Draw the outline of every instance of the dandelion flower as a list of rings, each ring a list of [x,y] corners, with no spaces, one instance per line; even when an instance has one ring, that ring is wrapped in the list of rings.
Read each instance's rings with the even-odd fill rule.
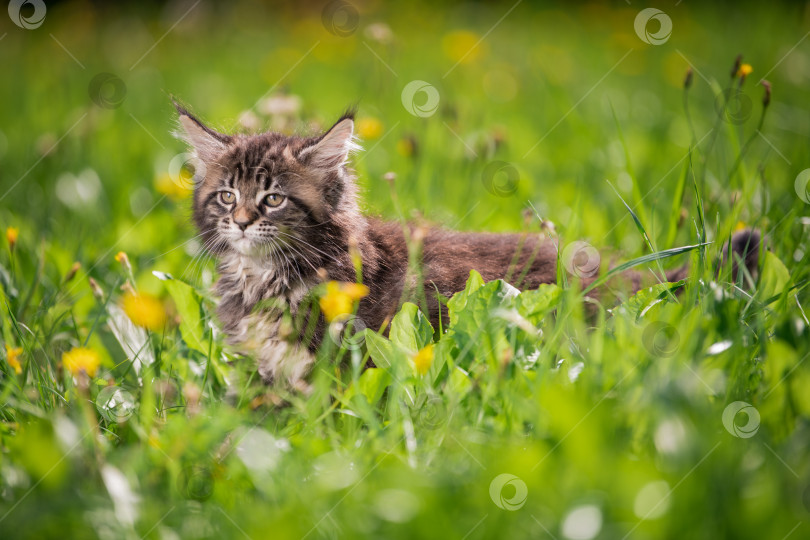
[[[383,125],[381,121],[373,117],[368,117],[366,118],[362,118],[357,121],[357,132],[360,138],[367,140],[378,139],[383,133]]]
[[[7,357],[7,361],[10,366],[14,369],[15,373],[20,374],[22,373],[22,368],[18,357],[22,354],[22,348],[16,347],[17,348],[10,347],[7,343],[5,346]]]
[[[8,227],[6,230],[6,236],[10,249],[13,250],[17,242],[19,234],[19,230],[15,227]]]
[[[472,32],[463,30],[448,33],[442,40],[442,47],[447,57],[456,62],[464,64],[470,63],[477,59],[482,53],[482,49],[481,40],[478,35]]]
[[[366,296],[369,291],[368,287],[364,285],[355,283],[342,283],[334,281],[327,282],[326,292],[319,300],[320,307],[327,321],[331,322],[340,317],[351,314],[353,311],[355,302]]]
[[[744,64],[741,64],[738,70],[737,75],[739,77],[745,77],[749,75],[753,72],[753,69],[751,65],[746,63],[742,63]]]
[[[73,375],[76,376],[83,372],[92,378],[96,373],[100,364],[100,357],[94,350],[82,347],[78,347],[64,353],[62,357],[62,363],[64,368]]]
[[[414,156],[417,152],[417,147],[416,140],[412,137],[408,136],[399,140],[396,145],[396,149],[399,154],[404,157],[409,157]]]
[[[342,288],[343,292],[349,296],[353,300],[357,301],[368,295],[369,289],[366,285],[355,283],[346,283],[342,284]]]
[[[413,363],[416,370],[419,374],[424,375],[428,372],[432,364],[434,356],[434,344],[429,344],[417,352],[413,357]]]
[[[133,323],[139,326],[152,330],[162,330],[167,318],[163,306],[159,300],[151,295],[129,292],[124,295],[122,302],[122,307],[124,311]]]
[[[177,176],[172,176],[169,172],[157,175],[154,180],[154,186],[157,191],[175,201],[183,200],[189,197],[193,191],[192,187],[194,182],[194,173],[184,168],[178,172]]]

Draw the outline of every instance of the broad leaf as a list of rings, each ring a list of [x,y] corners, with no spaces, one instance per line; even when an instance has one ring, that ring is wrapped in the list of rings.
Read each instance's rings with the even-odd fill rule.
[[[616,309],[620,312],[625,312],[637,322],[646,315],[648,311],[657,305],[671,301],[676,290],[684,286],[686,281],[682,280],[674,283],[670,282],[659,283],[649,287],[640,290]]]
[[[358,394],[364,395],[370,405],[375,405],[382,397],[385,390],[391,383],[392,378],[387,370],[379,368],[367,368],[360,376],[356,383],[349,388],[344,396],[347,400]]]
[[[433,341],[433,328],[428,320],[415,304],[409,303],[405,303],[400,310],[395,316],[392,321],[389,335],[391,342],[405,351],[412,354],[415,353]]]
[[[191,348],[207,356],[209,352],[209,348],[204,337],[204,325],[201,313],[201,301],[193,287],[175,278],[168,274],[162,273],[158,276],[163,281],[176,306],[181,319],[179,327],[183,341]]]

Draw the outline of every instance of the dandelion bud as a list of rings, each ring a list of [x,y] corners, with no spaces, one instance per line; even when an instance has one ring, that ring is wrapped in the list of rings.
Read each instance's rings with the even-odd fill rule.
[[[552,221],[548,220],[542,220],[540,226],[541,230],[552,236],[556,235],[556,226]]]
[[[76,274],[81,267],[81,263],[75,261],[67,273],[64,278],[64,283],[67,283],[73,280]]]
[[[735,58],[735,62],[731,72],[731,76],[732,80],[736,78],[738,75],[739,70],[742,62],[742,55],[740,54]]]
[[[137,293],[134,288],[132,284],[128,281],[125,281],[123,285],[122,284],[120,288],[124,293],[132,295],[137,295]]]
[[[743,84],[747,76],[753,72],[753,69],[751,65],[744,62],[739,68],[737,75],[740,77],[740,87]]]
[[[691,87],[693,80],[693,70],[690,66],[687,70],[684,80],[683,85],[684,89],[688,89]]]
[[[427,233],[426,229],[421,226],[417,226],[413,231],[411,238],[416,244],[421,244],[425,237]]]
[[[96,280],[91,277],[88,280],[88,281],[93,294],[96,299],[103,302],[104,298],[104,292],[96,281]]]
[[[8,227],[6,230],[6,236],[9,246],[10,250],[13,251],[17,242],[19,234],[19,230],[15,227]]]
[[[772,86],[770,82],[766,80],[762,80],[761,83],[765,90],[762,103],[763,103],[763,108],[767,108],[771,102],[771,98]]]
[[[192,416],[197,414],[200,409],[199,404],[202,393],[199,387],[192,382],[186,382],[183,387],[183,396],[186,402],[186,410],[188,414]]]
[[[688,212],[686,208],[682,207],[681,207],[678,220],[677,227],[679,229],[682,227],[688,217]]]
[[[387,182],[392,186],[393,186],[397,176],[395,172],[388,172],[383,175],[383,179]]]
[[[533,219],[533,213],[531,209],[526,208],[522,211],[522,215],[524,227],[528,228],[531,223]]]
[[[130,262],[126,253],[120,250],[115,256],[115,260],[121,264],[128,272],[131,272],[132,270]]]

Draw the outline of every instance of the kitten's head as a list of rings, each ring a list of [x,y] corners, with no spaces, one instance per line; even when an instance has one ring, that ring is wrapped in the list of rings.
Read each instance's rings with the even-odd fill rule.
[[[196,176],[193,208],[194,218],[208,250],[218,254],[236,253],[258,259],[273,261],[288,261],[300,258],[307,259],[310,267],[322,249],[327,234],[334,239],[334,226],[350,223],[358,216],[354,178],[346,166],[350,152],[358,148],[354,141],[353,113],[347,113],[321,136],[303,138],[271,132],[253,135],[225,135],[210,129],[178,104],[179,120],[184,132],[180,135],[187,141],[204,166],[197,169],[205,172]]]

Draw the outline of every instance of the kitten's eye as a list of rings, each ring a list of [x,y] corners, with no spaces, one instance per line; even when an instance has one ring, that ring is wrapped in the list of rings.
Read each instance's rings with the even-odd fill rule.
[[[273,193],[265,197],[264,202],[267,206],[272,207],[278,207],[284,202],[285,198],[283,195]]]
[[[220,191],[219,195],[221,202],[225,204],[231,204],[235,202],[236,198],[235,193],[228,191]]]

